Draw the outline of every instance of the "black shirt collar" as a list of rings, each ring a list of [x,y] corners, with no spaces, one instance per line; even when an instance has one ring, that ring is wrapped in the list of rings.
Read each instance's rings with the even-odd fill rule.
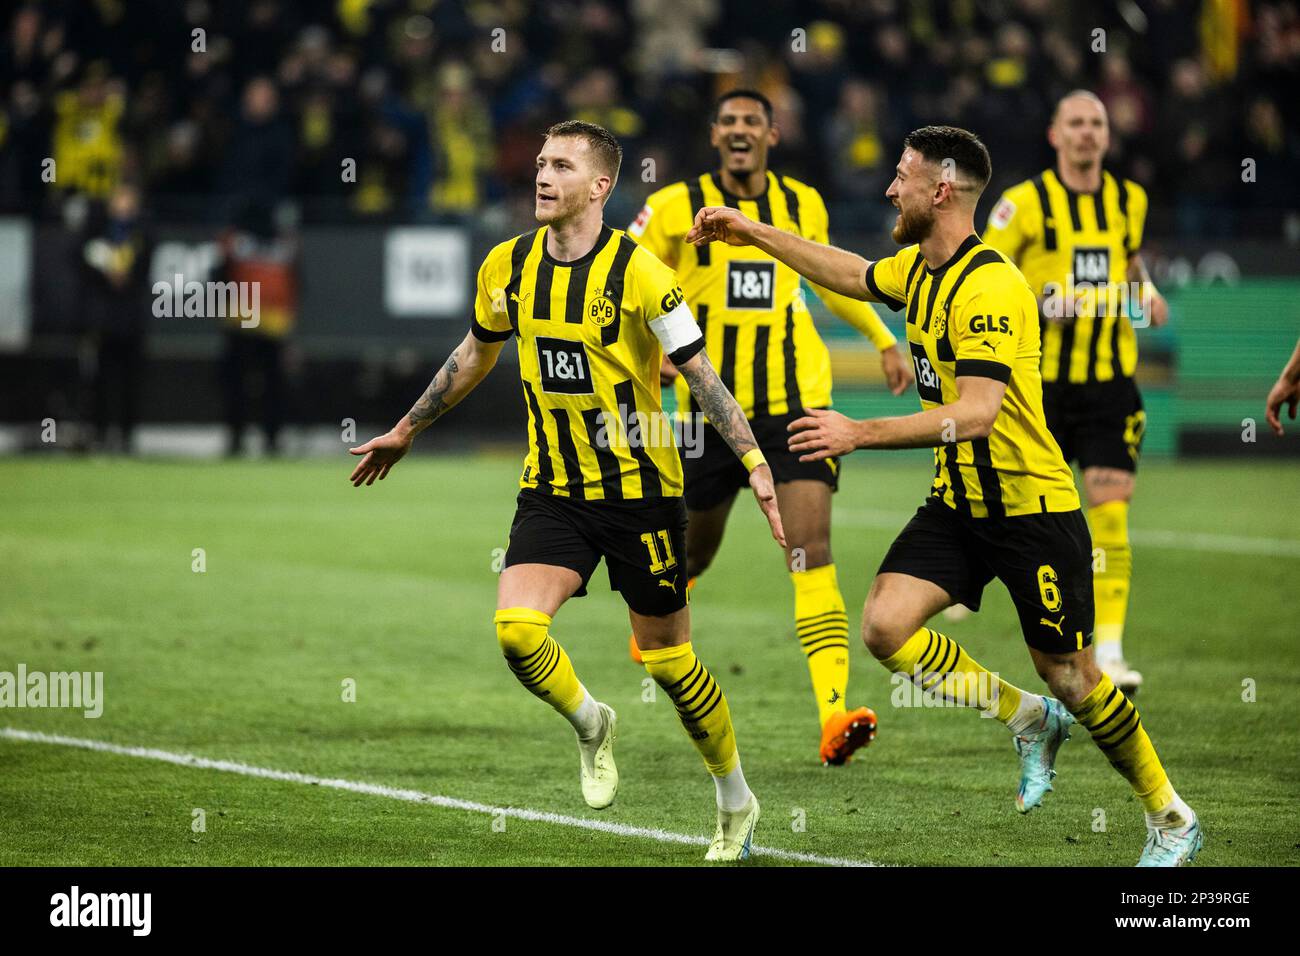
[[[554,258],[549,252],[545,234],[543,238],[543,259],[552,266],[563,267],[572,267],[582,265],[591,261],[605,246],[613,236],[613,230],[606,224],[602,224],[601,231],[595,243],[589,251],[577,259],[565,261]]]
[[[720,173],[714,172],[710,174],[713,184],[726,199],[734,202],[747,201],[757,201],[767,195],[770,184],[770,172],[765,172],[763,180],[763,188],[760,193],[753,197],[742,197],[726,190],[723,185]]]
[[[1066,192],[1068,197],[1087,196],[1092,196],[1095,201],[1101,202],[1105,190],[1108,171],[1103,167],[1101,171],[1101,183],[1098,189],[1094,192],[1081,192],[1071,189],[1061,178],[1055,169],[1049,170],[1057,184]]]
[[[942,275],[945,271],[969,252],[981,242],[980,237],[972,232],[959,246],[950,259],[937,268],[932,270],[926,265],[926,271],[930,276],[935,277]]]

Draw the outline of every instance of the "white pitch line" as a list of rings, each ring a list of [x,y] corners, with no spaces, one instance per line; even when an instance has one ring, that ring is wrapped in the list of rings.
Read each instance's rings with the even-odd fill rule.
[[[153,760],[198,769],[216,770],[252,777],[321,787],[452,809],[584,829],[621,836],[649,839],[657,842],[701,846],[709,845],[709,838],[676,833],[657,828],[639,827],[524,808],[501,807],[413,790],[335,778],[324,778],[302,773],[253,766],[234,761],[218,760],[146,747],[120,745],[98,740],[71,737],[6,727],[0,729],[0,737],[18,741],[65,746],[105,753]],[[754,845],[752,854],[785,861],[844,867],[875,866],[869,861],[839,858]]]
[[[1300,540],[1222,534],[1150,529],[1132,529],[1130,533],[1133,543],[1142,547],[1275,557],[1300,557]],[[833,523],[874,530],[900,531],[915,512],[894,512],[865,509],[836,509],[833,514]]]

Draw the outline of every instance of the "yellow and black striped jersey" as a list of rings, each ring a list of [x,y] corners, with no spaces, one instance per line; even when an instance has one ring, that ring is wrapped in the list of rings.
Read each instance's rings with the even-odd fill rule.
[[[984,376],[1008,384],[989,438],[941,444],[935,448],[935,478],[930,494],[951,508],[977,518],[1077,510],[1080,505],[1072,474],[1045,422],[1039,366],[1039,332],[1035,297],[1024,278],[1007,258],[971,235],[945,264],[931,271],[916,244],[869,265],[864,281],[872,298],[896,310],[906,308],[906,328],[921,404],[926,409],[958,400],[956,380],[959,376]]]
[[[1141,185],[1103,172],[1101,189],[1095,193],[1077,193],[1064,186],[1054,171],[1048,170],[1007,190],[992,211],[983,241],[1007,255],[1021,270],[1037,296],[1054,295],[1073,298],[1073,309],[1063,309],[1059,298],[1056,306],[1058,321],[1050,313],[1041,320],[1043,382],[1077,383],[1104,382],[1133,376],[1137,361],[1137,343],[1128,308],[1134,297],[1127,295],[1129,259],[1141,249],[1148,199]]]
[[[748,418],[782,415],[806,407],[829,407],[832,389],[830,355],[817,331],[801,291],[801,278],[795,271],[756,248],[714,243],[695,248],[684,241],[698,210],[704,206],[731,206],[752,218],[820,243],[828,243],[828,213],[817,190],[792,178],[767,171],[764,191],[754,199],[743,199],[725,190],[716,172],[666,186],[651,195],[627,233],[674,269],[706,340],[706,351]],[[881,350],[895,344],[893,336],[869,305],[813,285],[814,291],[832,311],[868,335]],[[677,380],[677,408],[700,412],[684,379]]]
[[[57,189],[79,190],[97,199],[106,199],[121,178],[125,150],[121,129],[126,100],[120,95],[110,95],[101,104],[86,105],[76,92],[68,91],[58,95],[54,102],[55,121],[52,139],[57,176],[53,183]]]
[[[546,226],[495,246],[479,269],[472,332],[483,341],[501,341],[516,336],[523,389],[528,412],[530,445],[519,486],[571,498],[609,501],[682,496],[682,468],[671,425],[662,412],[659,372],[664,350],[651,324],[676,311],[686,312],[674,272],[620,231],[604,225],[594,248],[582,258],[567,262],[555,260],[546,249]],[[697,329],[690,323],[695,346],[674,354],[683,361],[703,346]]]

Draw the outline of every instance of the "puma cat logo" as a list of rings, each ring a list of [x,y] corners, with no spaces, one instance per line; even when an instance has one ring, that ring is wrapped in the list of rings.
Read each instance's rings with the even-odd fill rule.
[[[1053,628],[1063,637],[1062,627],[1064,619],[1064,615],[1063,614],[1059,622],[1053,622],[1046,618],[1040,618],[1040,624],[1042,624]]]
[[[668,587],[673,590],[674,594],[676,593],[676,582],[665,579],[661,579],[657,582],[659,586],[664,586]]]

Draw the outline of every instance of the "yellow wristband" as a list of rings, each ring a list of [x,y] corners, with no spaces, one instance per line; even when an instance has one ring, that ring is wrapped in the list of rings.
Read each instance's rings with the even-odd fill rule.
[[[756,447],[745,454],[741,459],[742,463],[748,472],[752,472],[758,465],[766,464],[766,460],[761,450]]]

